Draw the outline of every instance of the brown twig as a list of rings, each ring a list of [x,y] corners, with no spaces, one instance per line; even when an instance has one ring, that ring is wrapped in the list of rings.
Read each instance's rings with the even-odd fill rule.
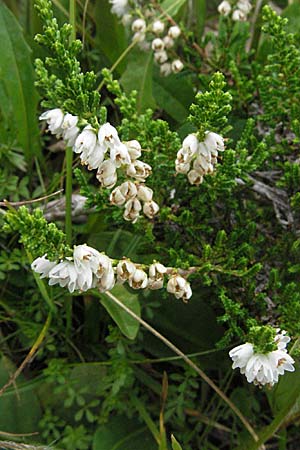
[[[12,207],[25,205],[34,203],[42,201],[49,198],[57,195],[64,191],[61,189],[57,191],[48,195],[35,199],[30,200],[26,200],[17,202],[10,202],[6,200],[0,202],[0,208],[1,206],[6,207]]]

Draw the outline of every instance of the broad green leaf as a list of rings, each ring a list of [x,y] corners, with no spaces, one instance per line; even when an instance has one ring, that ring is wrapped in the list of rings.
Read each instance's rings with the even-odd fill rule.
[[[111,419],[108,424],[103,425],[99,427],[94,436],[92,450],[133,450],[138,449],[149,450],[153,450],[157,448],[157,444],[149,432],[148,432],[146,427],[130,418],[130,420],[125,417],[118,416]]]
[[[188,0],[164,0],[161,5],[161,9],[168,13],[170,16],[174,16],[179,10],[186,2]]]
[[[24,152],[26,159],[30,160],[34,155],[38,155],[40,149],[39,140],[39,133],[36,116],[37,106],[37,95],[34,86],[34,72],[30,56],[30,50],[25,41],[20,26],[8,8],[2,3],[0,3],[0,81],[4,84],[6,92],[10,100],[11,108],[17,131],[17,139]],[[2,98],[0,98],[0,107],[2,110]]]
[[[194,98],[194,94],[192,85],[188,79],[181,76],[171,75],[167,77],[162,77],[157,74],[153,83],[153,94],[158,106],[166,111],[167,114],[178,122],[181,123],[186,120],[189,111],[189,107]]]
[[[194,0],[193,3],[193,10],[194,16],[196,20],[195,34],[197,38],[197,41],[200,42],[203,34],[205,24],[206,14],[206,0]]]
[[[95,42],[97,47],[105,57],[111,67],[124,51],[127,46],[127,41],[124,28],[119,19],[116,15],[111,13],[111,5],[107,0],[99,2],[96,2],[94,10],[94,15],[96,27],[96,31]],[[116,68],[117,73],[121,74],[125,68],[125,61],[123,61]]]
[[[139,323],[126,312],[123,310],[116,304],[109,297],[104,294],[99,294],[101,303],[105,308],[112,318],[116,323],[120,329],[123,334],[130,339],[135,339],[139,329]],[[132,293],[127,290],[124,285],[116,285],[111,292],[114,296],[118,298],[123,304],[133,311],[136,315],[140,316],[140,306],[137,293]]]
[[[37,425],[42,416],[40,405],[35,390],[35,384],[25,383],[25,379],[21,374],[15,384],[6,390],[0,397],[0,430],[5,432],[14,433],[29,433],[37,431]],[[0,388],[7,382],[11,375],[15,372],[16,368],[12,362],[7,357],[3,356],[0,359]]]
[[[155,108],[155,101],[153,97],[152,90],[153,57],[151,52],[143,52],[135,48],[130,55],[126,69],[120,80],[122,86],[127,93],[136,90],[138,94],[137,97],[137,108],[138,112],[142,112],[149,108]]]
[[[183,450],[181,446],[178,442],[174,436],[175,435],[171,435],[172,446],[172,450]]]

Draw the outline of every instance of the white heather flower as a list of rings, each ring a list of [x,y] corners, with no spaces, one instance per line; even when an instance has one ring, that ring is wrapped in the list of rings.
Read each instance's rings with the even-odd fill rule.
[[[239,0],[236,6],[237,6],[237,8],[245,14],[248,15],[251,10],[252,6],[250,2],[247,0]]]
[[[171,74],[172,73],[172,69],[171,64],[172,63],[166,62],[160,65],[160,74],[163,76],[167,76]]]
[[[82,163],[83,164],[88,166],[88,170],[96,169],[100,166],[104,159],[105,154],[105,150],[103,146],[102,145],[101,147],[99,143],[96,143],[96,144],[92,151],[83,151],[80,156]]]
[[[167,291],[173,294],[174,294],[177,299],[182,298],[184,301],[189,299],[192,295],[192,291],[189,283],[186,279],[181,276],[177,274],[170,277],[170,278],[167,284]]]
[[[72,293],[78,288],[77,280],[78,276],[78,273],[73,262],[74,261],[70,261],[66,260],[59,263],[52,268],[49,273],[49,285],[53,285],[58,284],[62,287],[68,287],[69,292]]]
[[[127,171],[127,175],[136,179],[139,181],[144,182],[146,178],[150,175],[152,169],[150,165],[139,160],[135,160],[137,161],[134,161],[128,166]]]
[[[214,156],[218,156],[213,152],[215,151],[220,152],[224,151],[225,147],[224,146],[224,141],[222,136],[216,133],[212,132],[207,132],[205,138],[204,143],[205,145]]]
[[[140,269],[136,269],[132,276],[128,279],[128,282],[131,288],[132,287],[134,289],[143,289],[147,287],[148,281],[148,277],[145,271],[144,271]]]
[[[112,6],[111,11],[114,15],[115,14],[120,17],[125,16],[123,15],[127,12],[128,6],[128,0],[109,0],[109,2]]]
[[[135,271],[136,271],[136,267],[134,263],[133,264],[130,260],[124,259],[118,262],[116,270],[117,274],[117,278],[120,283],[122,283],[132,277]]]
[[[225,0],[221,2],[218,7],[218,11],[221,15],[226,16],[231,12],[231,7],[230,3],[226,0]]]
[[[151,201],[144,203],[143,210],[143,212],[148,218],[152,219],[158,213],[159,209],[159,207],[157,203],[152,200]]]
[[[49,129],[51,133],[57,135],[61,134],[62,130],[61,126],[64,118],[64,114],[61,109],[57,108],[55,109],[49,110],[41,114],[39,118],[41,120],[46,120]]]
[[[166,267],[160,263],[157,262],[150,265],[149,270],[148,288],[155,290],[156,289],[160,289],[163,287],[164,279],[164,275],[167,271]]]
[[[144,33],[146,30],[146,24],[145,20],[141,19],[137,19],[132,22],[131,28],[134,33]]]
[[[232,15],[232,20],[235,21],[246,21],[247,17],[245,13],[241,10],[240,9],[236,9],[236,11],[235,9]]]
[[[161,64],[165,63],[168,59],[168,56],[165,50],[161,50],[163,51],[156,51],[154,54],[154,58],[157,63]]]
[[[188,174],[188,179],[190,183],[190,184],[195,185],[200,185],[203,181],[203,175],[197,171],[193,169]]]
[[[176,26],[171,26],[168,31],[168,36],[172,38],[172,39],[176,39],[180,36],[181,32],[180,28],[179,27],[175,25]]]
[[[139,47],[145,51],[146,51],[150,48],[150,44],[144,42],[146,37],[146,34],[143,32],[137,32],[133,34],[132,40],[133,42],[137,42],[140,43]]]
[[[182,147],[183,151],[189,155],[192,156],[197,152],[198,148],[199,142],[196,135],[194,134],[190,134],[183,140]]]
[[[182,70],[184,66],[181,60],[178,59],[174,60],[171,64],[172,70],[174,73],[178,73]]]
[[[74,246],[73,254],[74,264],[77,271],[80,272],[85,271],[87,267],[94,273],[96,273],[98,269],[99,264],[99,260],[101,255],[97,250],[85,244],[81,244],[83,245]]]
[[[140,201],[136,198],[134,198],[128,200],[125,205],[125,210],[123,216],[124,219],[128,221],[132,221],[134,223],[138,220],[140,212],[142,208]]]
[[[92,153],[96,145],[97,137],[95,133],[90,125],[88,125],[78,136],[73,147],[73,151],[76,153],[80,153],[85,152],[83,153],[87,156],[91,153]]]
[[[111,124],[107,122],[100,127],[98,132],[98,136],[99,144],[105,148],[106,149],[110,148],[111,149],[121,144],[116,128],[111,125]]]
[[[259,353],[255,353],[253,344],[247,342],[232,349],[229,354],[233,361],[232,369],[240,368],[240,372],[245,375],[249,383],[253,382],[260,385],[268,385],[272,386],[278,382],[278,376],[284,374],[284,371],[294,372],[294,360],[287,352],[286,348],[289,338],[284,335],[284,332],[276,335],[274,339],[278,349],[265,354]]]
[[[173,47],[174,45],[174,40],[168,35],[163,38],[163,42],[166,49],[169,49]]]
[[[177,173],[185,174],[189,172],[190,168],[190,162],[186,162],[182,161],[182,160],[181,156],[177,154],[177,158],[175,161],[175,169]],[[178,154],[180,152],[179,150]]]
[[[117,146],[113,146],[110,150],[110,158],[117,168],[121,167],[121,165],[129,165],[131,162],[131,160],[128,149],[126,145],[122,143],[121,143]]]
[[[202,175],[206,173],[210,173],[213,171],[213,167],[210,161],[210,158],[209,160],[205,157],[203,155],[199,154],[195,160],[193,164],[193,169],[194,169]]]
[[[110,196],[110,202],[115,205],[120,206],[124,204],[128,199],[136,197],[137,193],[137,189],[136,185],[132,182],[130,181],[126,181],[119,186],[115,188],[112,192]]]
[[[164,50],[165,45],[164,44],[163,40],[159,38],[155,38],[152,42],[151,47],[153,51],[158,52]]]
[[[106,271],[103,275],[98,281],[96,285],[96,286],[100,292],[105,292],[110,290],[114,287],[115,283],[115,278],[114,271],[111,265]]]
[[[47,256],[46,254],[41,257],[36,258],[33,262],[32,261],[31,267],[36,273],[40,274],[40,278],[43,278],[48,277],[50,271],[57,263],[58,262],[53,262],[48,260],[46,257]]]
[[[136,140],[132,140],[125,142],[126,148],[127,146],[128,151],[131,161],[135,161],[137,159],[141,156],[141,147],[140,143]]]
[[[111,160],[106,160],[101,163],[101,164],[98,169],[98,171],[96,177],[103,187],[112,188],[115,184],[117,180],[116,166],[115,165]]]
[[[162,33],[164,30],[164,28],[165,26],[163,22],[159,20],[155,20],[152,25],[152,29],[153,33],[158,35]]]
[[[153,190],[143,184],[139,184],[137,187],[137,195],[138,199],[144,201],[144,202],[148,202],[152,200],[153,194]]]
[[[61,127],[62,129],[62,133],[63,139],[67,142],[67,146],[72,147],[74,144],[80,130],[77,126],[78,121],[78,117],[67,113],[64,117]]]

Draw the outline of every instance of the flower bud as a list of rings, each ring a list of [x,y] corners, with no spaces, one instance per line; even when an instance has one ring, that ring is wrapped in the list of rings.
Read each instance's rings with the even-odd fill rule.
[[[168,36],[173,39],[177,39],[180,36],[181,32],[180,28],[177,26],[171,26],[168,31]]]
[[[172,73],[172,69],[171,64],[172,63],[166,62],[160,65],[160,74],[163,76],[167,76],[171,74]]]
[[[238,9],[237,9],[233,12],[232,16],[232,20],[235,21],[246,21],[247,17],[245,13],[242,10]]]
[[[252,6],[250,2],[247,0],[239,0],[236,6],[236,7],[246,15],[248,15],[251,10]]]
[[[163,38],[163,42],[166,49],[169,49],[173,47],[174,45],[174,40],[168,35]]]

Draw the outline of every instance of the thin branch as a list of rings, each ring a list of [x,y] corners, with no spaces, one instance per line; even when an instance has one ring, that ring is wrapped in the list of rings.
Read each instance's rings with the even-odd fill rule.
[[[47,196],[40,197],[36,199],[22,201],[16,202],[10,202],[6,200],[0,202],[0,208],[1,206],[6,207],[12,207],[25,205],[39,202],[45,200],[49,198],[57,195],[63,192],[63,189],[61,189],[51,194],[45,195]]]

